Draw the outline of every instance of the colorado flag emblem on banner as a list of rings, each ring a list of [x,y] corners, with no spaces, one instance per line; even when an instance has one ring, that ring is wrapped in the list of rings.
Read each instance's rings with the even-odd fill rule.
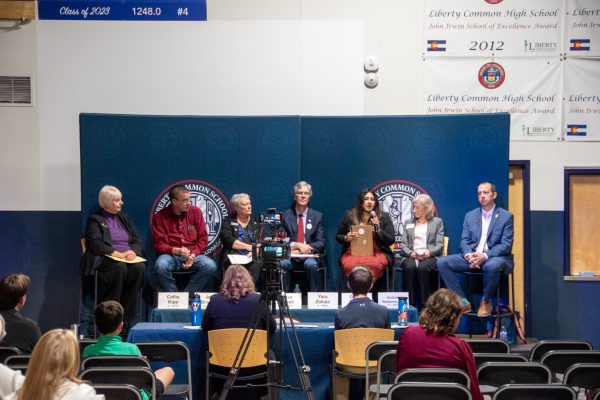
[[[587,125],[568,124],[567,127],[567,135],[570,136],[586,136],[587,134],[586,129],[587,131]]]
[[[446,40],[427,40],[427,51],[446,51]]]
[[[570,50],[573,51],[589,51],[590,49],[590,39],[570,39]]]

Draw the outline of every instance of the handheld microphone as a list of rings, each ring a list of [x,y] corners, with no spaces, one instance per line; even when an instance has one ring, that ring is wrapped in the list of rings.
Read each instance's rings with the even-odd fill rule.
[[[373,209],[370,213],[372,219],[376,218],[377,216],[376,212]],[[379,228],[379,224],[373,224],[374,230],[375,232],[379,232],[380,226]]]

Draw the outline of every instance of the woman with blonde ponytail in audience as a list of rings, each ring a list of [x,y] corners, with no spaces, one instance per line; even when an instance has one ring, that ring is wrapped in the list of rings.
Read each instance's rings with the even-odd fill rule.
[[[33,350],[23,385],[20,389],[4,398],[8,400],[93,400],[104,399],[104,396],[98,396],[92,387],[80,381],[77,377],[80,366],[80,352],[78,342],[71,330],[61,329],[54,329],[43,335]]]

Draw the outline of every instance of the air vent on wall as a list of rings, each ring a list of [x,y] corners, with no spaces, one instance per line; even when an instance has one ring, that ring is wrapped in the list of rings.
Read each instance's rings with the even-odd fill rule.
[[[0,76],[0,106],[9,105],[32,105],[32,99],[31,76]]]

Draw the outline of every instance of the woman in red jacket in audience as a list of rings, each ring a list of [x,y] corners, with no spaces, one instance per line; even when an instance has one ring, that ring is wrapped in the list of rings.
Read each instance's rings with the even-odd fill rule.
[[[461,339],[454,336],[455,331],[459,325],[463,306],[461,298],[455,293],[447,289],[439,289],[428,300],[420,316],[419,325],[409,327],[401,334],[397,350],[397,372],[407,368],[455,368],[463,370],[468,374],[471,384],[470,390],[473,400],[484,400],[479,387],[474,356],[469,345]]]

